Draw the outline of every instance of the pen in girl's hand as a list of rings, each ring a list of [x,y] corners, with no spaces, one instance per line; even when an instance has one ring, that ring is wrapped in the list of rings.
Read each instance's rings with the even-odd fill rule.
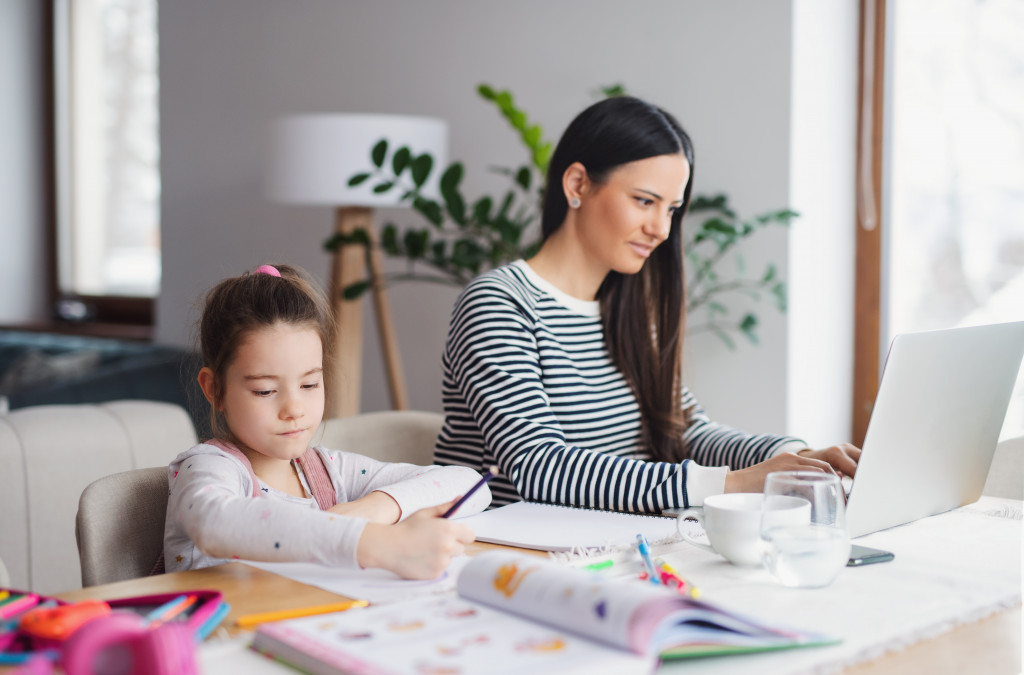
[[[443,514],[442,518],[448,518],[470,497],[481,487],[498,473],[498,466],[491,466],[486,474],[454,504]]]

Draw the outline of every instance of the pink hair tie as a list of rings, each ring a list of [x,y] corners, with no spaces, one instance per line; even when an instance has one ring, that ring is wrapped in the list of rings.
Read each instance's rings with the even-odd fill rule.
[[[266,274],[275,277],[281,277],[279,270],[273,266],[264,264],[260,266],[255,270],[254,274]]]

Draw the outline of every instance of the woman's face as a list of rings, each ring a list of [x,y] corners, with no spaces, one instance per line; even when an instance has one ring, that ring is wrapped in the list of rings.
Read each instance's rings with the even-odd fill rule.
[[[580,241],[588,257],[608,268],[623,274],[634,274],[639,272],[656,247],[668,237],[674,212],[681,207],[690,172],[689,164],[682,153],[652,157],[624,164],[612,171],[603,183],[588,182],[581,190],[577,219]]]

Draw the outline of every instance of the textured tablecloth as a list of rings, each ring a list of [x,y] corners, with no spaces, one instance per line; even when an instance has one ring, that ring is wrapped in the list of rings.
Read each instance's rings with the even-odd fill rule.
[[[895,552],[894,561],[843,570],[835,583],[823,589],[790,589],[778,585],[766,570],[736,568],[719,557],[683,543],[663,546],[660,555],[702,589],[703,598],[726,608],[770,621],[779,621],[833,635],[844,640],[839,645],[774,653],[665,663],[658,672],[669,673],[731,675],[781,673],[828,673],[881,656],[885,653],[937,635],[963,624],[973,622],[1021,603],[1021,580],[1022,526],[1020,501],[984,498],[976,504],[856,539],[856,543]]]

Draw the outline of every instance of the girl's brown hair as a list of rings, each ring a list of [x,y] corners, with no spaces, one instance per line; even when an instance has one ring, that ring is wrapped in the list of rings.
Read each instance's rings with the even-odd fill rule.
[[[223,397],[225,375],[240,345],[249,333],[281,323],[297,326],[307,326],[317,332],[323,346],[324,385],[328,393],[331,389],[327,377],[331,370],[329,362],[332,354],[333,316],[326,296],[318,284],[302,268],[286,265],[273,265],[280,273],[280,277],[260,272],[250,272],[221,281],[205,295],[199,327],[199,349],[203,365],[213,372],[213,403],[210,413],[211,430],[214,437],[231,439],[231,433],[216,405]]]

